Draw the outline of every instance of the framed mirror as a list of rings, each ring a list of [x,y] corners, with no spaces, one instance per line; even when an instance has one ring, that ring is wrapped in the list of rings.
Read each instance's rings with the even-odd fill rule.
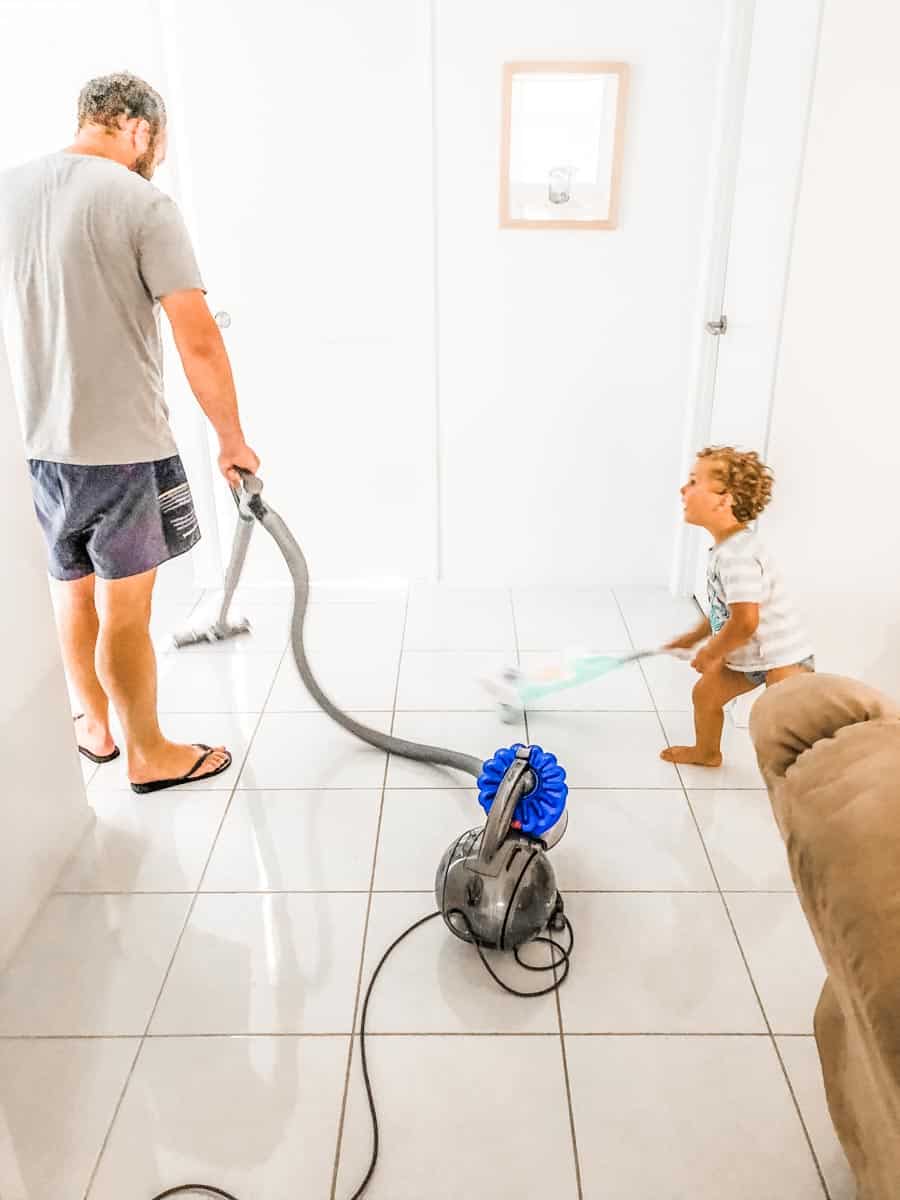
[[[617,228],[628,73],[628,64],[605,62],[513,62],[504,64],[500,197],[500,224],[501,228],[557,229],[613,229]]]

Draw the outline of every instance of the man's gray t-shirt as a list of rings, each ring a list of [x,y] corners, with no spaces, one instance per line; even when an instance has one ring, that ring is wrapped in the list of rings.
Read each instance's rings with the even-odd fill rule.
[[[187,229],[174,201],[138,174],[110,159],[61,151],[0,173],[0,323],[4,332],[28,458],[84,465],[155,461],[177,454],[164,399],[158,299],[174,291],[204,288]]]

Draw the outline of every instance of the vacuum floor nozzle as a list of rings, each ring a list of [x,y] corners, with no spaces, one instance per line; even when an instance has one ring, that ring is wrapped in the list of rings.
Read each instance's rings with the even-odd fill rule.
[[[222,641],[251,632],[250,622],[245,619],[235,623],[225,623],[218,621],[204,629],[184,631],[173,635],[173,643],[178,648],[199,644],[204,642],[213,643]]]
[[[228,615],[231,603],[240,579],[255,519],[247,507],[247,502],[252,495],[258,495],[261,488],[261,482],[253,476],[251,485],[245,483],[239,492],[233,492],[239,515],[238,525],[226,574],[223,597],[217,618],[207,627],[173,634],[173,644],[177,649],[202,643],[216,643],[251,632],[250,622],[246,619],[230,622]]]

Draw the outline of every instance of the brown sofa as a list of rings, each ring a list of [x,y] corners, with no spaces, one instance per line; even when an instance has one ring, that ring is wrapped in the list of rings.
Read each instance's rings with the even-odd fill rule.
[[[778,825],[786,845],[793,881],[828,972],[815,1014],[815,1033],[832,1121],[857,1181],[859,1200],[898,1200],[900,1196],[900,709],[875,690],[845,678],[821,674],[794,677],[768,690],[754,706],[749,726]]]

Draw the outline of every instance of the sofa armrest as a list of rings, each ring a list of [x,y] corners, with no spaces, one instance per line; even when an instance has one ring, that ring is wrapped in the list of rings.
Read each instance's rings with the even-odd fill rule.
[[[809,673],[791,677],[769,689],[755,704],[750,719],[750,730],[762,775],[770,788],[783,778],[801,755],[822,740],[832,738],[845,727],[880,719],[900,719],[900,710],[878,691],[854,680],[835,675]]]

